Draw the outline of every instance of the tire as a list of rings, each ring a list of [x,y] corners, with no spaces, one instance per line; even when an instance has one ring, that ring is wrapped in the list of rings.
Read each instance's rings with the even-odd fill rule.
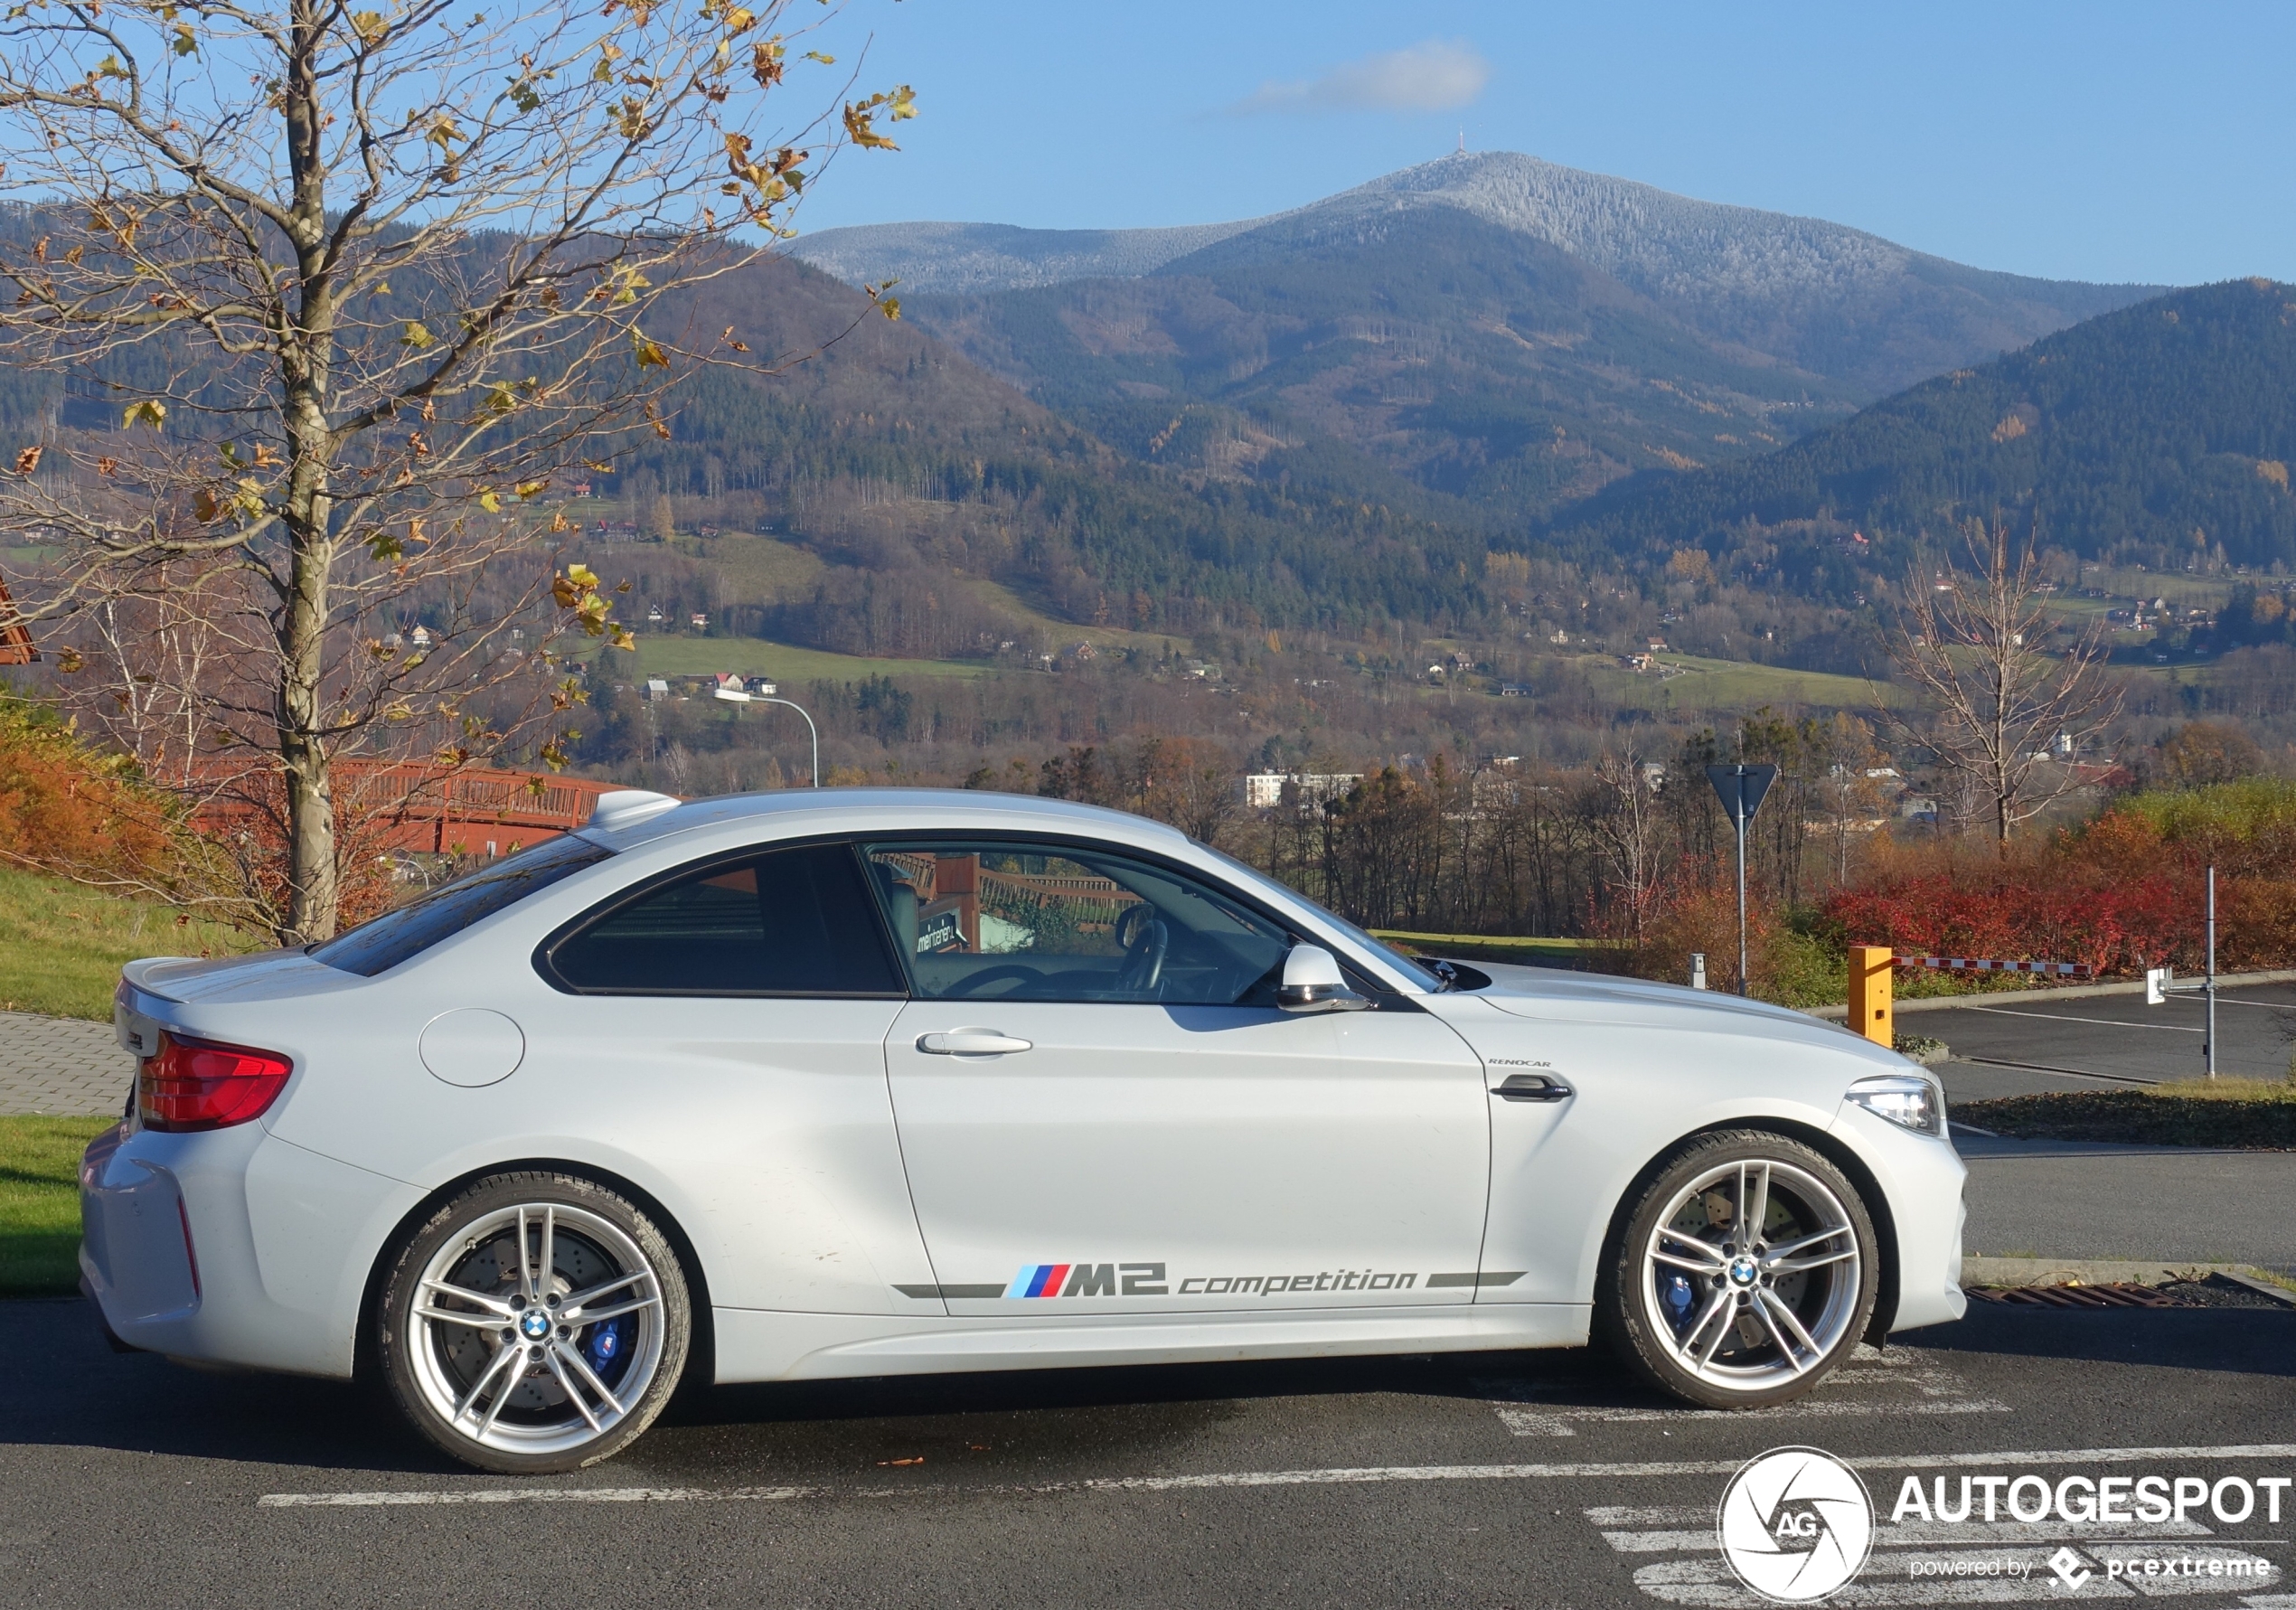
[[[482,1470],[510,1474],[558,1473],[602,1462],[634,1442],[658,1416],[679,1383],[692,1330],[684,1270],[664,1236],[645,1214],[607,1188],[581,1177],[537,1172],[493,1175],[456,1194],[405,1238],[391,1265],[375,1312],[374,1353],[387,1394],[421,1435],[455,1459]]]
[[[1867,1330],[1878,1292],[1880,1251],[1868,1211],[1854,1186],[1830,1160],[1802,1143],[1763,1131],[1724,1131],[1699,1136],[1667,1158],[1633,1201],[1597,1280],[1595,1319],[1613,1348],[1635,1374],[1677,1398],[1708,1408],[1755,1408],[1788,1401],[1811,1390],[1851,1351]],[[1742,1234],[1738,1204],[1750,1199],[1762,1208],[1750,1247]]]

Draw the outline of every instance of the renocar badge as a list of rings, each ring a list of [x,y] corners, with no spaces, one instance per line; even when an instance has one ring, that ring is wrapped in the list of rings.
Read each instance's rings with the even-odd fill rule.
[[[1766,1598],[1785,1604],[1822,1600],[1855,1578],[1866,1561],[1873,1537],[1873,1504],[1861,1479],[1848,1466],[1823,1451],[1806,1447],[1783,1447],[1762,1454],[1738,1470],[1727,1485],[1717,1511],[1717,1540],[1726,1561],[1746,1586]]]

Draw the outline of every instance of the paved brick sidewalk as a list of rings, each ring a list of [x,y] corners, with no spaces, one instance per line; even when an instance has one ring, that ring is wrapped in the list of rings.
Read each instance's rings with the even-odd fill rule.
[[[0,1012],[0,1115],[105,1115],[120,1113],[135,1077],[134,1059],[118,1045],[111,1024]]]

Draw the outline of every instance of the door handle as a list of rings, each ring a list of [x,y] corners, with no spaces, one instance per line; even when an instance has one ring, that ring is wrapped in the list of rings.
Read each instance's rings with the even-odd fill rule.
[[[1491,1093],[1510,1101],[1523,1102],[1554,1102],[1570,1098],[1575,1093],[1571,1087],[1553,1076],[1543,1074],[1514,1074],[1505,1078],[1500,1086],[1491,1087]]]
[[[948,1055],[991,1055],[1023,1052],[1032,1049],[1032,1041],[980,1029],[924,1034],[915,1043],[921,1053]]]

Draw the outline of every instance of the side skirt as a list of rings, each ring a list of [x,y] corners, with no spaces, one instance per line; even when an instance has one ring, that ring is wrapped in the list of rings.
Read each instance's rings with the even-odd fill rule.
[[[1509,1304],[1486,1307],[1400,1308],[1243,1316],[1180,1316],[1146,1322],[1118,1316],[1017,1323],[1002,1319],[899,1319],[717,1307],[715,1313],[718,1383],[952,1372],[1244,1360],[1580,1346],[1588,1341],[1591,1307],[1584,1304]]]

